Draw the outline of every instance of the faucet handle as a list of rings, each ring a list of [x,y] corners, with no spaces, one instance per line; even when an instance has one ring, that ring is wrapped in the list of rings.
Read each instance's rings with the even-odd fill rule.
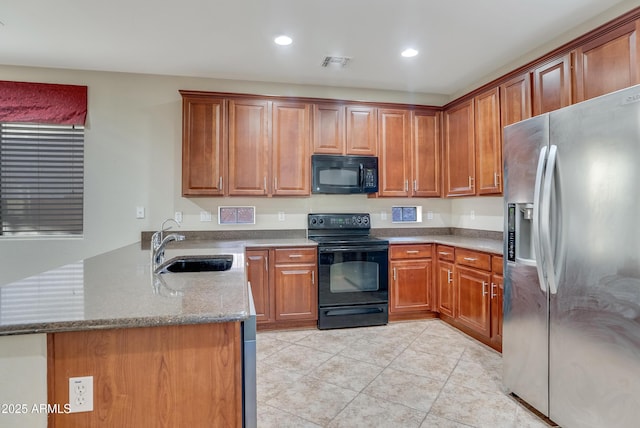
[[[162,241],[164,237],[164,232],[167,230],[171,229],[171,226],[165,228],[165,224],[168,222],[172,221],[179,227],[181,226],[181,222],[180,222],[173,218],[168,218],[162,222],[160,230],[160,241]]]

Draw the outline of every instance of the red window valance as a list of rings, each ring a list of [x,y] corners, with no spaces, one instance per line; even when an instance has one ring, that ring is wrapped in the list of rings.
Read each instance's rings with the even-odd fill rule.
[[[85,125],[87,111],[87,87],[85,86],[5,81],[0,81],[0,122],[26,122],[73,125]]]

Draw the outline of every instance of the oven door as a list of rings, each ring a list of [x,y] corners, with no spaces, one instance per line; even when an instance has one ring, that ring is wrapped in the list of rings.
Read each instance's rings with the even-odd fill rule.
[[[324,244],[318,247],[319,257],[319,308],[326,307],[388,303],[388,245],[370,245],[336,246]]]

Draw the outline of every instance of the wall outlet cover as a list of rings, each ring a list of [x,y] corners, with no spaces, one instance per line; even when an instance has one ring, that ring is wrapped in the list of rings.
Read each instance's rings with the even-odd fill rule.
[[[88,412],[93,410],[93,376],[86,376],[84,377],[73,377],[69,378],[69,413]]]

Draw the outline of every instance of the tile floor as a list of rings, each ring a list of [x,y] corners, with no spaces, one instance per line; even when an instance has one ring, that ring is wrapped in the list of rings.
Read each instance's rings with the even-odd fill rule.
[[[334,330],[301,330],[258,333],[257,348],[258,427],[350,427],[486,427],[497,428],[548,427],[545,423],[504,393],[501,383],[501,355],[439,320],[391,323],[387,326]]]

